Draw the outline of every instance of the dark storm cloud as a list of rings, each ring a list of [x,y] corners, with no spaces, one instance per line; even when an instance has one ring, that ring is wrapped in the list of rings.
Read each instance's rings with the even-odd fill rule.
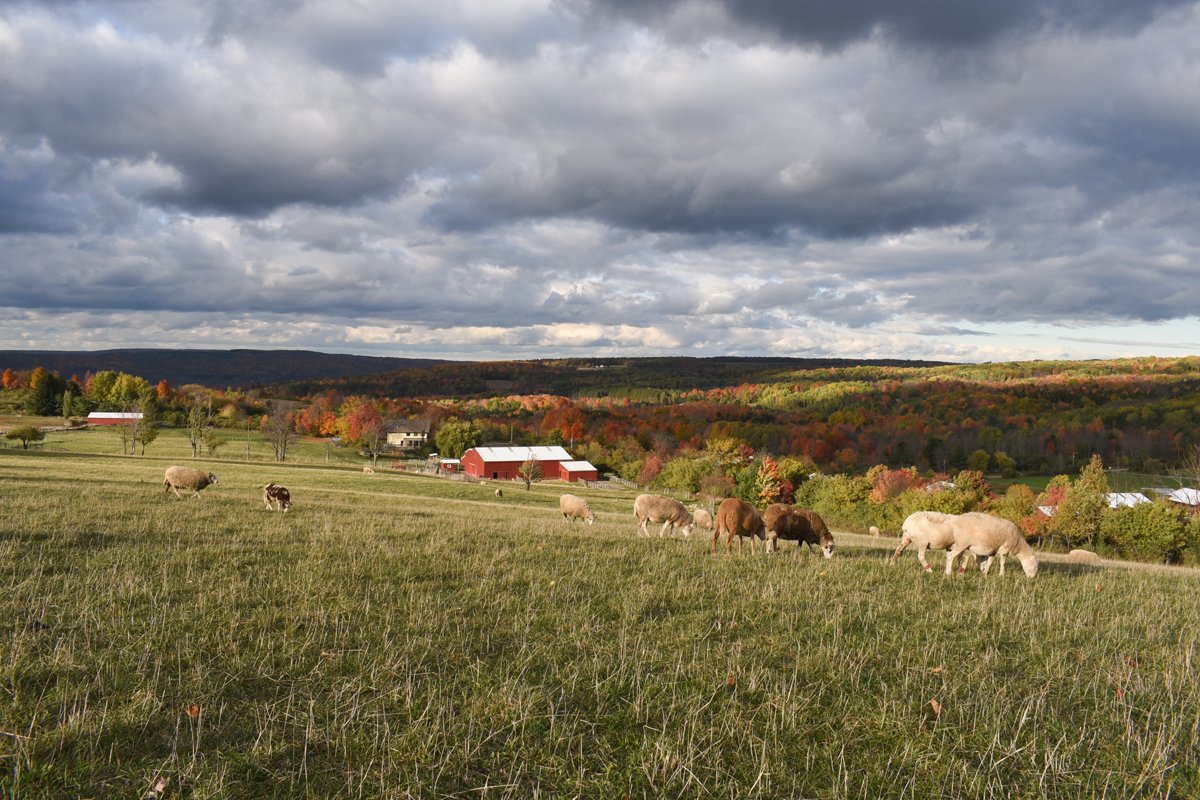
[[[347,6],[334,0],[13,3],[0,0],[0,276],[8,306],[69,320],[94,338],[129,323],[173,337],[201,314],[230,321],[206,328],[212,339],[330,342],[340,334],[369,348],[396,342],[435,353],[439,341],[535,348],[781,352],[994,357],[986,325],[1176,320],[1194,315],[1190,276],[1200,256],[1200,80],[1200,14],[1195,3],[1020,0],[1011,3],[767,2],[567,0],[440,4],[401,0]]]
[[[762,34],[805,46],[836,49],[878,34],[902,44],[929,47],[969,48],[988,44],[1000,38],[1049,28],[1083,32],[1102,31],[1132,32],[1166,11],[1191,5],[1188,0],[1009,0],[1005,2],[962,2],[958,0],[842,0],[833,4],[822,0],[713,0],[704,3],[693,0],[585,0],[588,7],[648,24],[668,24],[672,15],[696,6],[712,5],[720,9],[728,20]]]

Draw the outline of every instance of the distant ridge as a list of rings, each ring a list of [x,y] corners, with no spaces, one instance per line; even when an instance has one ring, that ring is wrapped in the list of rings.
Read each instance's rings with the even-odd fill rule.
[[[336,354],[302,350],[206,349],[156,349],[145,348],[89,351],[0,350],[0,369],[28,370],[40,366],[57,372],[67,378],[107,370],[121,371],[142,377],[153,383],[163,379],[176,386],[192,383],[218,388],[231,387],[246,388],[257,385],[361,376],[374,373],[426,368],[450,362],[445,360]]]

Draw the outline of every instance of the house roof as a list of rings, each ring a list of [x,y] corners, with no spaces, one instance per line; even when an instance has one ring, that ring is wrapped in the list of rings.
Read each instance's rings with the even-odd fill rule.
[[[539,461],[571,461],[572,457],[562,446],[493,446],[472,448],[484,461],[493,462],[522,462],[528,459],[531,455]]]
[[[568,461],[560,464],[560,467],[570,472],[595,471],[596,467],[586,460],[577,460],[573,461]]]
[[[401,419],[390,421],[387,425],[387,431],[390,433],[428,433],[430,428],[430,421],[422,419]]]

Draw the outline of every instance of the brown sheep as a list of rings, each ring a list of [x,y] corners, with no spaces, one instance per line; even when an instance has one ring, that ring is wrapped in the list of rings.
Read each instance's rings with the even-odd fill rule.
[[[814,512],[776,503],[768,507],[762,516],[766,530],[768,552],[777,551],[779,539],[796,541],[798,545],[805,544],[812,553],[814,545],[819,545],[825,558],[831,558],[834,552],[834,540],[822,518]]]
[[[766,539],[766,532],[762,516],[755,507],[736,498],[727,498],[718,506],[714,535],[712,540],[711,553],[715,555],[717,542],[723,532],[726,536],[727,554],[731,552],[732,538],[737,535],[739,543],[739,553],[742,549],[742,537],[750,537],[751,553],[756,553],[756,538]]]

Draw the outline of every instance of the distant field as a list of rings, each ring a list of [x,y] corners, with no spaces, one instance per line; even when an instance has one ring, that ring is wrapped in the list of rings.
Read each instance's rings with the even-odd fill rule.
[[[589,494],[599,518],[595,527],[562,524],[555,502],[563,487],[484,486],[399,474],[364,475],[357,466],[200,460],[221,478],[202,498],[180,501],[162,494],[161,474],[177,450],[154,458],[1,450],[0,465],[0,792],[5,797],[138,798],[161,776],[171,780],[167,798],[548,798],[735,797],[739,798],[1192,797],[1200,794],[1199,593],[1194,571],[1091,569],[1048,560],[1038,578],[923,575],[911,557],[891,569],[883,561],[890,543],[843,535],[833,561],[792,552],[776,558],[709,557],[707,541],[635,536],[629,492]],[[290,487],[296,507],[287,515],[265,511],[256,488],[270,479]]]

